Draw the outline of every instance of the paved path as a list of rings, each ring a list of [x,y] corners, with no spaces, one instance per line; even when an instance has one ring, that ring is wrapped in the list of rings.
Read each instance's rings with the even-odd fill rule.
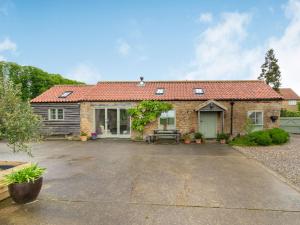
[[[60,225],[67,224],[102,225],[153,224],[169,225],[181,224],[226,224],[231,225],[244,224],[266,224],[279,225],[299,224],[300,218],[300,194],[289,186],[270,173],[253,160],[248,159],[228,146],[215,144],[201,145],[149,145],[142,143],[133,143],[126,141],[91,141],[86,143],[62,141],[49,141],[35,146],[34,150],[35,160],[48,169],[43,188],[38,201],[23,206],[12,204],[10,199],[0,203],[0,225],[23,224],[55,224]],[[25,155],[14,155],[8,152],[4,144],[0,144],[0,159],[27,160]]]

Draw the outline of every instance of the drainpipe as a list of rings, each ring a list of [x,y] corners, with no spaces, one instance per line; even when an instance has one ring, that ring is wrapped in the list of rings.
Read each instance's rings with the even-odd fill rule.
[[[230,102],[231,108],[231,123],[230,130],[230,134],[233,135],[233,111],[235,102],[231,101],[233,102]]]

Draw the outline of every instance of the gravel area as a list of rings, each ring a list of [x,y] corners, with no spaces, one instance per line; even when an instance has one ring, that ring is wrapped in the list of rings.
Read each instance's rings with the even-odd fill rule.
[[[277,146],[259,147],[234,147],[238,150],[243,153],[248,157],[254,158],[259,161],[272,170],[276,172],[285,178],[291,183],[298,187],[300,190],[300,135],[291,135],[291,139],[289,143],[284,145]]]

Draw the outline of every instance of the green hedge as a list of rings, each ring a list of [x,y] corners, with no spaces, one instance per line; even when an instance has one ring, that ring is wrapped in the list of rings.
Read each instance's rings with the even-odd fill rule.
[[[285,131],[279,128],[274,128],[269,130],[259,131],[253,132],[248,135],[236,137],[230,143],[231,145],[238,146],[263,146],[276,145],[283,144],[289,141],[289,134]]]
[[[296,111],[281,110],[281,115],[279,116],[284,117],[300,117],[300,111],[294,112]]]

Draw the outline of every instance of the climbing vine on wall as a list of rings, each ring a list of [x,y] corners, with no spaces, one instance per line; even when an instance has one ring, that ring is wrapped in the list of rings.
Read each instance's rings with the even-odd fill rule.
[[[169,103],[158,101],[142,101],[135,107],[128,110],[129,114],[131,115],[132,123],[132,129],[139,132],[141,136],[142,136],[146,125],[150,123],[155,121],[161,114],[163,112],[164,112],[168,111],[172,109],[172,105]]]

